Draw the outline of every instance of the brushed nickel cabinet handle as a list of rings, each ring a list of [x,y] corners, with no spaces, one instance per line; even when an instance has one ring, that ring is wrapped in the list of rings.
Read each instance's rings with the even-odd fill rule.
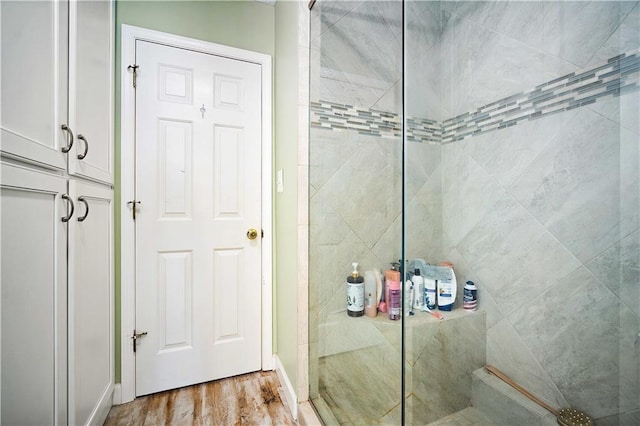
[[[85,206],[85,213],[83,216],[79,217],[78,216],[78,221],[81,222],[83,222],[87,217],[89,213],[89,205],[85,198],[81,196],[82,197],[78,197],[78,201],[83,203]]]
[[[82,154],[78,154],[77,157],[77,159],[82,160],[86,157],[89,148],[87,139],[81,134],[78,134],[77,138],[83,141],[85,146],[84,152]]]
[[[62,199],[66,200],[70,206],[70,210],[67,216],[61,218],[62,222],[68,222],[73,215],[74,213],[74,204],[72,199],[66,194],[62,194]]]
[[[74,138],[73,131],[65,124],[61,124],[61,129],[65,131],[69,134],[68,142],[67,146],[61,148],[62,153],[68,153],[72,147],[74,142]]]

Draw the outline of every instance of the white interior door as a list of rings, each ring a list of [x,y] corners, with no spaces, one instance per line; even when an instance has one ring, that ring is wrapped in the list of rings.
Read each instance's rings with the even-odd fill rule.
[[[136,223],[136,331],[148,333],[136,340],[136,394],[141,395],[259,370],[261,364],[261,65],[140,41],[136,41],[136,60],[138,71],[136,97],[136,197],[138,201]],[[249,240],[247,233],[252,228],[257,230],[257,238]]]

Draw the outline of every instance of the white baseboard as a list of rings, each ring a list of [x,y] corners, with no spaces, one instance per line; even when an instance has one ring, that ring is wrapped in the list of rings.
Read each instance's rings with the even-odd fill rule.
[[[274,359],[275,369],[278,377],[280,381],[284,388],[286,400],[286,402],[291,412],[294,419],[296,420],[298,419],[297,404],[297,399],[295,391],[293,386],[289,379],[283,366],[277,355],[274,355]]]
[[[113,405],[118,405],[122,404],[122,388],[120,383],[116,383],[115,385],[114,383],[113,394]]]

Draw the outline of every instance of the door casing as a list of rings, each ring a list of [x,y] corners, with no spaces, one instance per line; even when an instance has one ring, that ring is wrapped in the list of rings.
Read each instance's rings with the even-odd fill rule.
[[[122,25],[121,82],[121,150],[120,169],[121,195],[120,199],[121,281],[121,316],[121,383],[116,385],[114,396],[114,404],[126,403],[135,399],[135,358],[132,348],[131,336],[135,325],[135,229],[131,214],[131,207],[127,205],[127,201],[134,200],[135,178],[135,91],[132,85],[132,73],[127,66],[135,64],[135,43],[137,39],[253,63],[261,65],[262,99],[262,221],[264,235],[262,241],[262,354],[262,370],[273,370],[272,336],[273,332],[272,313],[272,260],[273,256],[272,185],[272,61],[269,55],[127,25]]]

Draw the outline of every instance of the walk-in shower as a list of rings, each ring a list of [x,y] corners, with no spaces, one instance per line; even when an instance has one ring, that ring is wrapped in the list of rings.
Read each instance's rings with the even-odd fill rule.
[[[589,413],[600,424],[640,425],[640,91],[640,5],[634,1],[317,1],[310,12],[309,267],[309,347],[310,399],[325,424],[505,424],[545,424],[556,420],[550,413],[525,400],[482,368],[491,363],[553,407],[574,407]],[[353,262],[359,262],[361,272],[389,270],[396,261],[406,279],[418,258],[432,265],[451,261],[458,285],[455,307],[441,321],[418,309],[394,322],[382,311],[375,317],[348,317],[346,283]],[[461,291],[468,280],[478,286],[479,310],[464,311]]]

